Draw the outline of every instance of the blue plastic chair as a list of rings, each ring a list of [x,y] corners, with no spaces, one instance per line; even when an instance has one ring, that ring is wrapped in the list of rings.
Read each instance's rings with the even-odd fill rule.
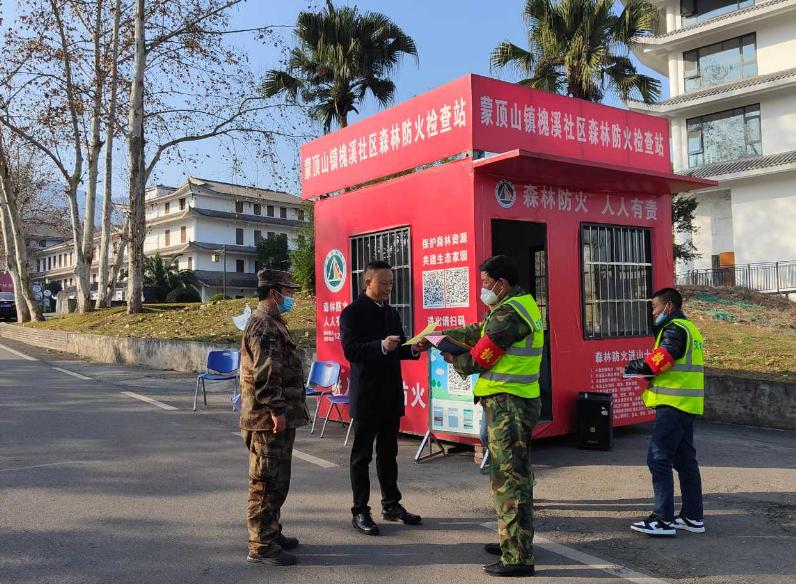
[[[340,406],[348,406],[350,403],[350,399],[347,393],[342,395],[331,395],[327,396],[327,400],[329,403],[329,408],[327,411],[326,415],[320,436],[322,438],[324,434],[326,426],[329,420],[332,410],[336,411],[337,415],[337,421],[345,425],[340,408]],[[344,442],[344,446],[346,446],[348,441],[352,425],[352,421],[349,422]]]
[[[323,397],[331,395],[334,387],[338,384],[340,372],[340,364],[333,361],[313,361],[304,390],[307,397],[316,397],[316,408],[312,419],[311,434],[314,432],[319,410]]]
[[[196,412],[199,387],[201,383],[203,393],[204,405],[207,406],[205,383],[207,381],[238,380],[239,376],[240,352],[231,350],[208,351],[206,367],[206,372],[198,375],[197,380],[193,408]],[[237,392],[238,383],[233,391],[233,395]]]

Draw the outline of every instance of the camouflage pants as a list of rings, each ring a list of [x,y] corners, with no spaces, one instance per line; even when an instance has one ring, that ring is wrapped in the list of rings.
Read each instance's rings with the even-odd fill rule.
[[[281,548],[276,542],[281,533],[280,515],[282,506],[287,496],[290,484],[292,451],[295,437],[295,428],[290,428],[276,435],[271,431],[252,431],[242,430],[241,433],[249,451],[248,478],[248,507],[247,520],[249,553],[253,554],[268,555],[279,552]]]
[[[540,398],[528,399],[505,393],[481,398],[487,422],[488,444],[491,459],[490,466],[491,487],[498,521],[498,529],[502,563],[507,564],[533,565],[533,478],[530,462],[531,436],[541,410]]]

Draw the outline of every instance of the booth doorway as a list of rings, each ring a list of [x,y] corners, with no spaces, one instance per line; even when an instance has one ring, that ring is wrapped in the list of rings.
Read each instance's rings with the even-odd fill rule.
[[[546,224],[522,221],[492,219],[492,255],[504,254],[513,257],[519,266],[519,285],[532,294],[538,305],[542,316],[544,331],[544,347],[540,375],[540,384],[542,407],[540,420],[552,421],[552,386],[550,360],[549,312],[547,268],[547,245]]]

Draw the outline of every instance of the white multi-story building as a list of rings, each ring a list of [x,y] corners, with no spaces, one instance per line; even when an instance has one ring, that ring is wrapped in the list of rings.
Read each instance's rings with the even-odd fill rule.
[[[243,297],[256,292],[256,272],[259,268],[256,247],[260,239],[286,235],[289,249],[293,249],[305,218],[300,199],[294,195],[270,190],[190,177],[178,188],[159,185],[148,188],[145,197],[147,233],[144,244],[144,253],[148,256],[160,255],[166,257],[178,256],[179,269],[193,270],[201,284],[200,296],[204,302],[215,293],[222,293],[226,279],[226,294],[232,297]],[[38,280],[56,280],[66,289],[74,286],[74,255],[70,241],[40,250],[33,258],[34,278]],[[95,259],[92,265],[91,283],[96,285],[99,264]],[[97,237],[94,258],[98,257],[99,238]],[[120,288],[115,296],[122,300],[124,291]]]
[[[719,181],[719,187],[694,192],[699,203],[692,241],[702,257],[677,267],[679,271],[715,268],[726,265],[795,260],[796,256],[796,38],[796,0],[650,0],[659,10],[659,34],[640,39],[635,52],[641,62],[669,78],[671,97],[650,107],[638,102],[627,103],[631,109],[670,118],[673,162],[675,172]]]

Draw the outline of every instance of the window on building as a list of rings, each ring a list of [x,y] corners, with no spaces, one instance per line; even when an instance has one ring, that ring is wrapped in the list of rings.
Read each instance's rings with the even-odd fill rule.
[[[193,270],[193,258],[192,256],[188,256],[187,261],[187,269],[189,270]]]
[[[243,245],[244,243],[244,230],[240,228],[236,228],[236,244],[239,245]]]
[[[240,260],[236,260],[236,272],[237,272],[241,273],[245,271],[245,260],[244,260],[238,259]]]
[[[300,221],[304,221],[304,211],[300,209],[298,210],[297,211],[297,219]]]
[[[235,212],[238,213],[243,213],[243,205],[244,205],[242,201],[236,201],[235,204]]]
[[[364,268],[370,261],[381,260],[388,262],[393,267],[394,283],[390,299],[390,304],[397,309],[400,314],[405,333],[409,336],[410,332],[413,328],[412,305],[412,286],[410,252],[410,231],[408,227],[350,237],[352,290],[352,299],[359,295],[364,288]],[[335,269],[337,264],[331,263],[330,268]],[[331,274],[332,279],[337,275]]]
[[[170,202],[166,202],[164,205],[164,214],[169,214],[170,212]]]
[[[274,206],[272,205],[268,205],[266,208],[266,215],[269,217],[274,217]]]
[[[63,254],[58,254],[57,258],[58,266],[59,268],[63,266]]]
[[[253,211],[255,215],[261,215],[261,204],[254,204],[253,207]]]
[[[47,270],[50,270],[52,267],[52,256],[48,256],[47,261]]]
[[[41,272],[42,271],[41,266],[41,260],[37,260],[37,272]]]
[[[261,230],[255,230],[254,233],[254,240],[255,246],[259,244],[259,243],[262,239],[262,234]]]
[[[70,265],[74,265],[74,253],[72,252],[71,251],[69,255],[70,261]]]
[[[283,207],[280,207],[280,218],[285,219],[287,218],[287,208]]]
[[[170,231],[171,230],[167,229],[164,232],[164,245],[167,247],[171,245],[170,240]]]
[[[179,209],[181,210],[185,210],[186,206],[186,198],[180,198],[179,201]]]
[[[756,48],[756,36],[752,34],[718,43],[687,52],[683,54],[685,66],[685,91],[693,91],[701,88],[730,82],[757,75]]]
[[[724,111],[687,120],[689,167],[739,159],[741,158],[762,155],[762,146],[759,104]]]
[[[680,7],[681,5],[682,26],[686,27],[709,20],[716,17],[754,5],[754,0],[681,0]]]
[[[180,229],[180,239],[181,243],[187,243],[187,227],[185,226],[181,226]]]
[[[649,301],[652,283],[650,233],[648,229],[590,224],[581,224],[581,237],[582,288],[584,335],[587,339],[597,339],[652,334]]]
[[[275,237],[275,233],[273,232],[267,232],[267,237],[269,240],[274,238]]]

